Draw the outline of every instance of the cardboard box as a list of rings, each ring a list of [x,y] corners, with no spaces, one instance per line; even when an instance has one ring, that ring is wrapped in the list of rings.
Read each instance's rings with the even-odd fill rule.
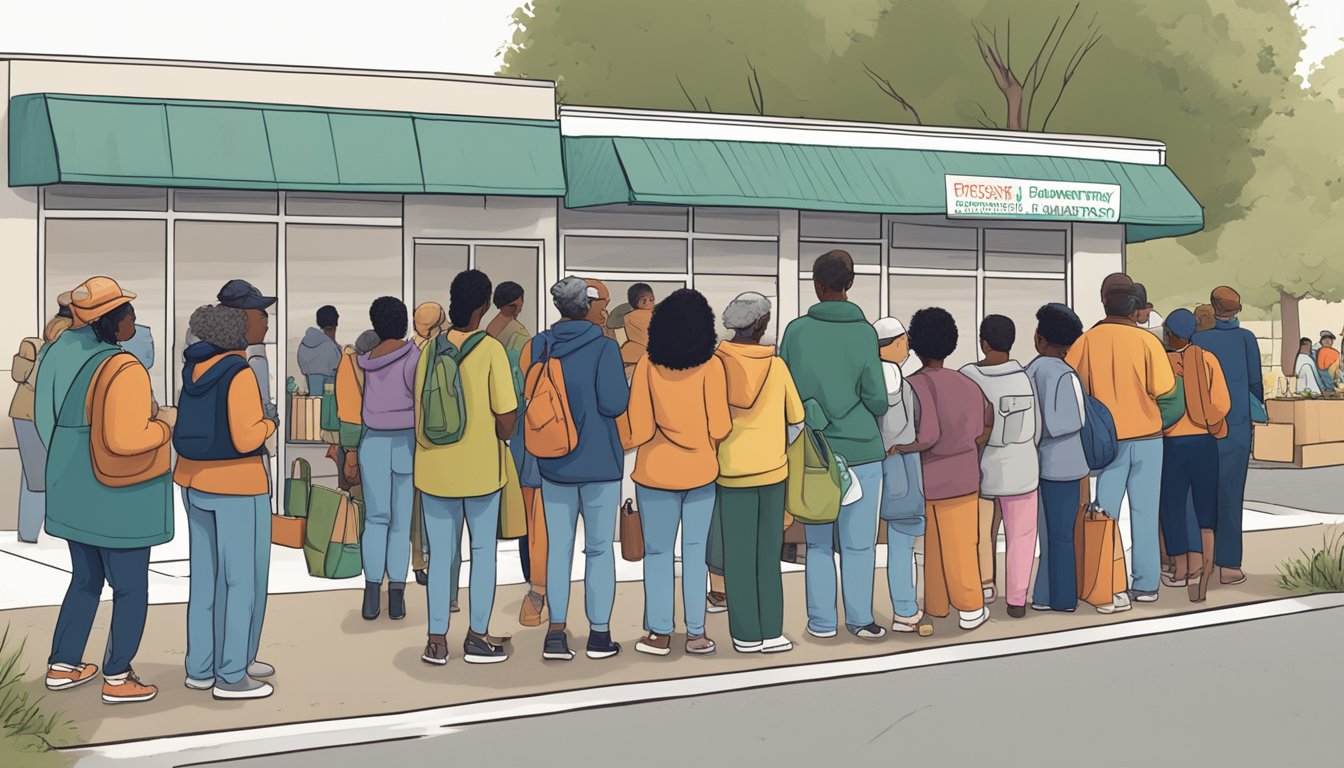
[[[1304,399],[1284,399],[1277,398],[1268,400],[1266,407],[1271,424],[1293,424],[1295,445],[1301,446],[1328,443],[1344,442],[1344,400]]]
[[[1344,442],[1336,442],[1299,446],[1295,450],[1295,464],[1301,468],[1311,468],[1344,465]]]
[[[1294,424],[1254,424],[1253,443],[1253,456],[1257,461],[1290,463],[1295,461]]]

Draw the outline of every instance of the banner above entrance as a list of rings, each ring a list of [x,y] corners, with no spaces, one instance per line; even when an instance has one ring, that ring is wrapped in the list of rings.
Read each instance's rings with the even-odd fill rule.
[[[1120,185],[1109,184],[946,175],[946,211],[949,218],[991,218],[1114,223],[1120,220]]]

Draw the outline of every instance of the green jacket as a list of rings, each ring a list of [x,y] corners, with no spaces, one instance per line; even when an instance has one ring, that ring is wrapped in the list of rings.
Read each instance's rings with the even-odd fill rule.
[[[822,430],[834,450],[852,466],[882,461],[885,456],[877,421],[888,409],[887,391],[878,353],[878,337],[858,306],[849,302],[821,302],[787,326],[778,352],[787,364],[808,413],[807,422],[810,427]]]

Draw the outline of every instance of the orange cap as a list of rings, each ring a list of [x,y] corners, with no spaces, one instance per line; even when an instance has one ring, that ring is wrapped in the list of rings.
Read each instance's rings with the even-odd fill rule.
[[[70,305],[74,328],[82,327],[94,321],[115,309],[128,303],[136,298],[136,294],[123,290],[114,279],[104,276],[98,276],[89,279],[75,288],[71,293]]]

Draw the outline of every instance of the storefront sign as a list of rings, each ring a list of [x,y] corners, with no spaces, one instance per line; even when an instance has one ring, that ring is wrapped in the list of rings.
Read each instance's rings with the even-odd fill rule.
[[[1120,189],[1119,185],[947,175],[946,180],[946,214],[952,218],[982,218],[1098,222],[1117,222],[1120,214]]]

